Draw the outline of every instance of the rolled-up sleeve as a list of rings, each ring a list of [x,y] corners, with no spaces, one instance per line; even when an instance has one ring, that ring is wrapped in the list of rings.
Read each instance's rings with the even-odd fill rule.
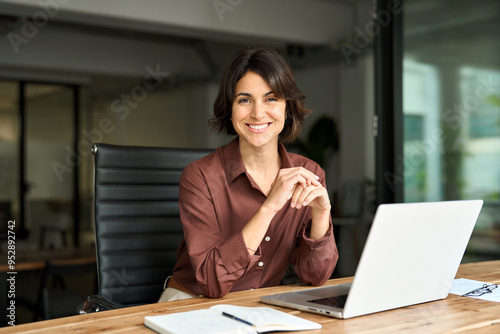
[[[294,252],[291,260],[297,274],[302,282],[317,286],[324,284],[330,277],[335,267],[339,257],[333,232],[333,228],[331,222],[327,234],[322,238],[315,240],[308,238],[310,223],[303,226],[301,231],[299,241],[299,245]]]

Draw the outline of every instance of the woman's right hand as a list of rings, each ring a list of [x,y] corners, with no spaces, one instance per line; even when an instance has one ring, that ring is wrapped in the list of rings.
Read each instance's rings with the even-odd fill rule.
[[[319,177],[310,171],[302,167],[295,167],[291,168],[285,168],[280,170],[272,186],[267,199],[262,206],[274,213],[276,213],[283,208],[284,205],[289,201],[297,187],[301,187],[305,188],[311,185],[318,186],[322,186],[320,182],[318,181]]]

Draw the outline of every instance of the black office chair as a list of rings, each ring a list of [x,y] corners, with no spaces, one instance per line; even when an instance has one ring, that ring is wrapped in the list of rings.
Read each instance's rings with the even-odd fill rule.
[[[89,297],[89,301],[102,310],[157,302],[162,292],[165,278],[172,273],[176,260],[176,252],[183,235],[178,206],[178,184],[183,169],[190,163],[213,151],[206,149],[190,149],[126,146],[103,144],[95,144],[92,150],[95,156],[94,186],[95,226],[98,273],[98,295]]]

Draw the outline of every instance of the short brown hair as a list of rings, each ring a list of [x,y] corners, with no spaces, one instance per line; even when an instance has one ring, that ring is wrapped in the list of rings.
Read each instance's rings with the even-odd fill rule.
[[[223,73],[218,95],[214,103],[214,114],[209,122],[213,129],[218,133],[225,132],[230,135],[235,135],[237,134],[232,124],[231,118],[236,86],[237,83],[249,70],[261,76],[271,88],[276,97],[286,100],[286,113],[287,117],[285,121],[284,128],[280,135],[281,141],[286,144],[294,141],[300,133],[302,123],[306,116],[312,112],[304,106],[305,95],[298,88],[294,80],[293,74],[286,60],[274,50],[266,48],[254,48],[244,49],[238,52],[231,60],[226,67]]]

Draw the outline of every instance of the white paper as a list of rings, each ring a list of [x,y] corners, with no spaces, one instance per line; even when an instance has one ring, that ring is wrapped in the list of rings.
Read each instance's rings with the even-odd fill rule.
[[[221,313],[226,312],[253,324],[261,331],[275,331],[298,330],[309,330],[322,328],[322,325],[275,309],[268,307],[243,307],[232,305],[221,304],[210,307],[211,310]]]
[[[214,312],[208,309],[202,309],[193,311],[183,312],[164,315],[150,316],[145,316],[145,325],[150,328],[160,333],[189,334],[198,334],[203,333],[212,334],[256,334],[257,332],[250,326],[242,324],[238,325],[236,321],[226,317],[219,316]]]
[[[462,278],[458,279],[455,279],[450,290],[450,293],[458,295],[463,295],[469,292],[482,287],[485,284],[490,285],[492,283],[473,280]],[[493,289],[491,293],[486,293],[480,296],[466,296],[468,297],[480,299],[497,302],[500,302],[500,287]]]
[[[210,309],[205,309],[162,315],[150,316],[146,316],[144,322],[146,326],[160,333],[189,334],[206,334],[210,333],[217,334],[257,334],[258,332],[281,331],[296,331],[303,330],[320,329],[322,325],[290,314],[267,307],[245,307],[223,304],[210,307]],[[228,317],[222,316],[221,312],[226,312],[231,315],[249,322],[253,325],[244,324],[243,322]]]

